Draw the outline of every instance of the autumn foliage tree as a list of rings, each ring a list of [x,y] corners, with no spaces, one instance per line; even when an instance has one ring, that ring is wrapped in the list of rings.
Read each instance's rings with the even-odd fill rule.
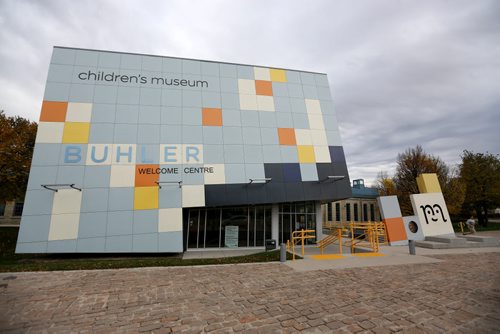
[[[37,124],[19,116],[11,117],[5,116],[4,111],[0,111],[0,200],[11,200],[23,198],[26,190],[33,151],[36,136]]]
[[[488,221],[488,210],[495,208],[500,206],[500,160],[499,156],[488,153],[475,153],[465,150],[462,156],[462,162],[459,167],[460,171],[460,175],[466,187],[464,204],[463,206],[464,214],[476,213],[480,225],[486,226]]]

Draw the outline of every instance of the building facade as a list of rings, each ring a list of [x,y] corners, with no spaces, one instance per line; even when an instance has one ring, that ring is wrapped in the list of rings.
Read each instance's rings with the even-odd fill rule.
[[[321,203],[351,197],[350,182],[326,74],[266,67],[115,52],[55,47],[51,58],[16,253],[99,252],[181,252],[190,248],[231,247],[260,247],[269,237],[283,243],[293,230],[305,228],[321,229]]]

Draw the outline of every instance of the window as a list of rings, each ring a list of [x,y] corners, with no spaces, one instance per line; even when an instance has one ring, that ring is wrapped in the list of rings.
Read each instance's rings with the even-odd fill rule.
[[[363,220],[366,221],[371,220],[368,217],[368,206],[365,202],[363,205]]]
[[[375,219],[375,209],[374,204],[370,204],[370,216],[372,221],[376,220]]]
[[[16,202],[14,208],[13,216],[22,216],[23,208],[24,203],[23,202],[19,202],[21,203]]]
[[[353,206],[354,214],[354,219],[355,221],[359,221],[359,214],[358,205],[356,202]]]
[[[340,203],[335,203],[335,211],[336,221],[340,221],[341,220],[341,216]]]
[[[332,203],[330,202],[328,203],[327,204],[327,221],[332,221]]]
[[[346,203],[345,207],[346,211],[346,221],[349,222],[351,221],[351,207],[350,203]]]
[[[5,203],[0,202],[0,216],[4,216],[5,208]]]

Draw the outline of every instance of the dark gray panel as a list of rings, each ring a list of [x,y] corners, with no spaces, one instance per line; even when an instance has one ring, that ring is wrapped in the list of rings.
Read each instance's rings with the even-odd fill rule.
[[[243,204],[247,203],[247,184],[233,184],[229,185],[226,185],[226,196],[225,205],[236,205]]]
[[[272,182],[283,182],[283,164],[279,163],[266,163],[265,165],[264,163],[265,177],[268,178],[272,178]]]
[[[205,205],[208,206],[215,206],[224,205],[226,201],[226,187],[223,183],[222,185],[205,185]]]
[[[258,184],[248,184],[247,187],[247,199],[249,204],[257,204],[268,203],[267,192],[267,186],[270,184],[264,184],[260,183]]]
[[[302,201],[304,200],[304,192],[301,181],[296,183],[286,183],[285,186],[286,200],[287,202]]]

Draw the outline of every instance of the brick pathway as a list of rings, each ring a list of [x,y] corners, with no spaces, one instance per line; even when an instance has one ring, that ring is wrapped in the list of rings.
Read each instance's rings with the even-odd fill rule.
[[[497,332],[500,328],[500,253],[435,256],[446,261],[440,263],[315,271],[298,273],[286,266],[278,264],[232,265],[224,266],[59,272],[0,274],[0,332],[63,332],[73,331],[101,333],[115,332],[258,333],[324,332],[353,333],[387,333],[400,331],[414,333],[436,333],[451,332],[480,333]]]

